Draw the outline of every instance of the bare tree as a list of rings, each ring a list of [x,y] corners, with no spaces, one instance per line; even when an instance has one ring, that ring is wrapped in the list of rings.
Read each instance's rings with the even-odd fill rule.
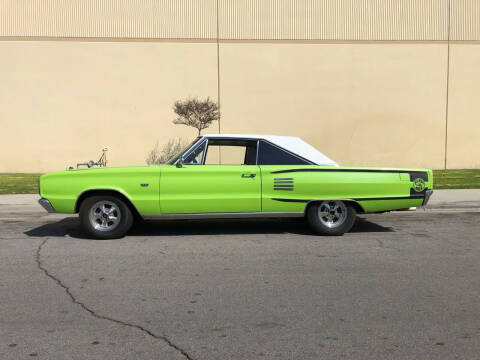
[[[173,120],[173,124],[181,124],[195,128],[198,130],[198,135],[200,135],[201,131],[209,127],[213,121],[219,120],[219,112],[218,105],[209,98],[205,100],[199,100],[195,98],[190,98],[183,101],[176,101],[173,108],[177,118]]]
[[[176,155],[185,148],[188,144],[188,142],[180,138],[176,139],[170,139],[167,143],[160,147],[158,141],[155,146],[149,153],[145,162],[149,165],[156,165],[165,163]]]

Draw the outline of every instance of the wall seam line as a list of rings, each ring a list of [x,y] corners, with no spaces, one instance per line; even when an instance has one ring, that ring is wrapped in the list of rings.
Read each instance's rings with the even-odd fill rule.
[[[221,114],[220,93],[220,65],[219,44],[219,0],[216,0],[216,11],[217,19],[216,34],[217,56],[217,98],[219,115],[218,124],[218,132],[220,135],[221,131]]]
[[[445,171],[447,168],[447,158],[448,152],[447,154],[448,146],[448,123],[449,101],[449,86],[450,54],[450,45],[451,33],[450,35],[451,27],[451,0],[448,0],[447,23],[447,62],[446,85],[446,97],[445,120],[445,144],[444,165]]]

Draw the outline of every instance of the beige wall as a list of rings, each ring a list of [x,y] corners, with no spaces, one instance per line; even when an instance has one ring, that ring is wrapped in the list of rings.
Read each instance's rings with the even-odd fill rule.
[[[471,44],[457,43],[451,46],[450,62],[449,111],[447,153],[447,167],[452,168],[480,168],[480,43]]]
[[[0,102],[0,171],[11,172],[41,172],[61,169],[78,162],[97,158],[102,147],[107,146],[110,165],[144,164],[148,151],[154,147],[156,141],[165,142],[170,138],[180,136],[187,138],[196,136],[194,131],[183,126],[171,124],[174,117],[172,107],[175,100],[191,96],[211,96],[216,99],[217,88],[216,45],[208,43],[184,44],[180,43],[68,42],[52,42],[0,41]]]
[[[196,0],[4,0],[0,5],[0,171],[44,172],[54,170],[99,156],[101,147],[108,146],[110,165],[144,164],[146,156],[156,143],[180,136],[186,139],[196,136],[195,130],[172,124],[174,101],[191,96],[216,98],[219,92],[222,112],[222,132],[270,133],[301,136],[341,164],[443,168],[445,164],[445,145],[447,141],[447,167],[452,168],[480,167],[480,103],[477,95],[480,90],[480,6],[477,0]],[[217,132],[216,124],[207,132]]]
[[[270,133],[300,136],[342,164],[440,168],[444,167],[447,43],[405,43],[379,42],[359,43],[221,42],[220,47],[220,86],[222,117],[222,132]],[[196,131],[172,123],[172,105],[175,100],[191,96],[217,98],[217,51],[215,43],[187,42],[0,41],[0,68],[9,70],[1,72],[0,91],[0,172],[40,172],[61,169],[78,162],[96,158],[103,146],[109,147],[110,165],[144,164],[147,153],[158,140],[161,144],[173,137],[193,138]],[[480,45],[473,43],[451,44],[447,164],[449,168],[480,167],[480,108],[478,100],[480,77],[477,67],[480,60]],[[208,132],[218,131],[215,125]]]
[[[223,119],[222,130],[226,132],[253,132],[297,135],[319,148],[328,156],[342,164],[361,165],[428,167],[441,168],[444,161],[444,136],[446,89],[446,44],[440,44],[262,44],[231,44],[221,44],[220,54],[221,62],[221,99]]]

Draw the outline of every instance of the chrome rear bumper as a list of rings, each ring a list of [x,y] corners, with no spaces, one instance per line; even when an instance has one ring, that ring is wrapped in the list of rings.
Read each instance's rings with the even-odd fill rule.
[[[55,212],[54,209],[50,203],[47,199],[42,198],[37,202],[49,213],[53,213]]]
[[[425,207],[427,204],[430,198],[433,193],[433,190],[426,190],[425,195],[424,202],[423,200],[422,207]]]

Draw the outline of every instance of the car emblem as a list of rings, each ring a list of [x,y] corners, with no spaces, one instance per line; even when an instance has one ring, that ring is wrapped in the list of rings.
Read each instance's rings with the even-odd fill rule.
[[[422,192],[425,188],[425,181],[421,178],[416,178],[413,182],[413,187],[414,191],[418,192]]]

